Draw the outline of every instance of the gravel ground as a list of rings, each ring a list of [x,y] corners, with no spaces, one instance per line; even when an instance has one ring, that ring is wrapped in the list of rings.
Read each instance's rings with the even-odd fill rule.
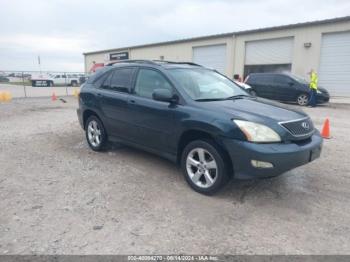
[[[83,132],[78,123],[75,110],[78,101],[71,97],[64,104],[60,101],[51,102],[49,98],[16,99],[9,103],[0,105],[0,254],[143,254],[147,253],[166,254],[192,253],[199,254],[350,254],[350,160],[349,155],[350,105],[340,104],[315,108],[305,108],[319,129],[326,116],[330,118],[333,138],[325,141],[322,157],[316,161],[272,179],[253,181],[233,181],[220,193],[212,197],[203,196],[191,190],[185,182],[178,168],[170,162],[147,153],[125,147],[114,145],[105,153],[97,153],[88,149]]]

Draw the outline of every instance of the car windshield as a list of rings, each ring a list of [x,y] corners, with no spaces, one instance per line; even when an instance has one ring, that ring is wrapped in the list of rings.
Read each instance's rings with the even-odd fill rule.
[[[230,99],[234,97],[245,96],[250,96],[237,85],[225,77],[214,71],[209,70],[205,69],[170,69],[169,71],[172,76],[177,82],[193,100],[201,101],[210,100],[219,100]]]
[[[305,79],[298,76],[292,74],[288,74],[290,77],[298,82],[306,84],[308,84],[308,83]]]

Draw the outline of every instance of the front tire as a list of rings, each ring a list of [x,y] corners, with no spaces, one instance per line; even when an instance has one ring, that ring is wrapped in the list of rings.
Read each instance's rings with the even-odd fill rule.
[[[219,146],[214,141],[208,140],[196,140],[188,144],[183,151],[181,159],[181,167],[187,183],[197,192],[208,195],[212,195],[223,187],[229,181],[228,166],[224,163],[225,155]]]
[[[308,104],[309,100],[309,95],[305,93],[298,95],[297,99],[296,101],[298,105],[302,106],[306,106]]]
[[[107,136],[103,125],[99,118],[93,115],[88,118],[86,122],[85,127],[86,138],[90,148],[95,151],[101,151],[104,149],[107,142]]]

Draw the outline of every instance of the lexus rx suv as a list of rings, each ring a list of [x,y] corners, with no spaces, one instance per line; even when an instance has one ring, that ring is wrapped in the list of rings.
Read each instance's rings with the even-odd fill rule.
[[[247,77],[246,81],[252,88],[250,93],[257,96],[265,98],[270,99],[287,102],[295,102],[300,105],[303,106],[307,105],[310,97],[310,92],[309,83],[303,79],[297,76],[292,74],[276,73],[252,73]],[[319,104],[328,102],[330,98],[329,92],[325,88],[319,87],[318,88],[316,99]]]
[[[309,163],[320,156],[322,141],[320,134],[314,127],[310,117],[303,112],[291,109],[279,103],[251,96],[231,80],[217,72],[192,63],[179,63],[162,61],[130,60],[105,67],[90,77],[82,87],[79,98],[78,118],[85,133],[88,144],[93,151],[104,150],[108,141],[113,141],[145,150],[171,160],[180,165],[187,183],[196,191],[205,194],[212,194],[224,186],[230,178],[244,179],[272,177],[279,175],[295,167]]]

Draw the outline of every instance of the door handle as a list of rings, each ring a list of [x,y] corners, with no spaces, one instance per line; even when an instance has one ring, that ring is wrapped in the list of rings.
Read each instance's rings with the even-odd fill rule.
[[[129,100],[130,103],[135,104],[136,103],[135,100]]]
[[[102,97],[102,94],[101,93],[97,93],[98,98],[99,97]]]

